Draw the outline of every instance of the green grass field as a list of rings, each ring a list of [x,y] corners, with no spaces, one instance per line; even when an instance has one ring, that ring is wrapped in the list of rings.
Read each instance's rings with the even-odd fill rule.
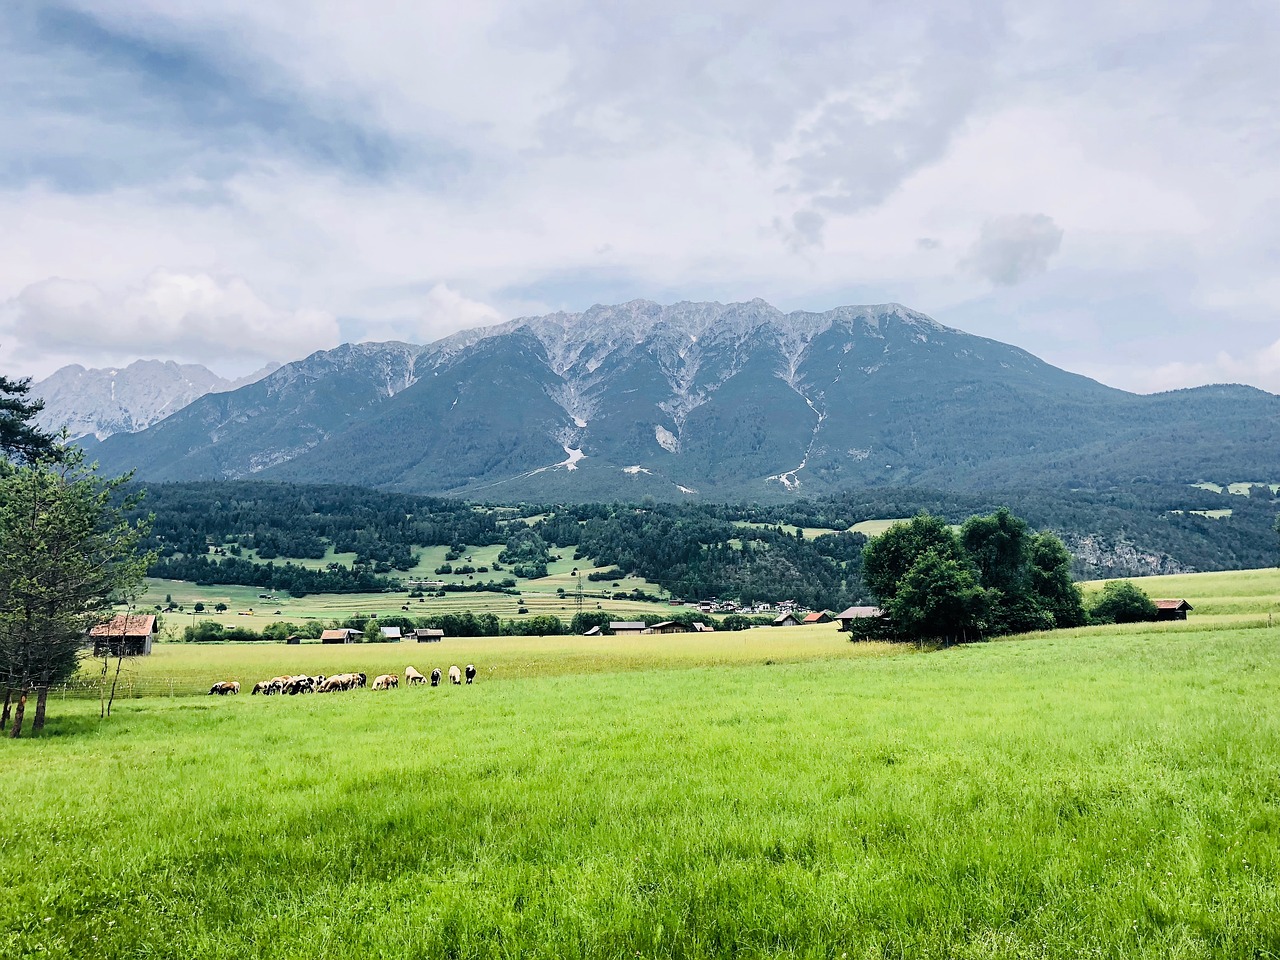
[[[93,702],[54,703],[45,737],[0,743],[9,801],[0,810],[0,957],[990,957],[1271,957],[1280,949],[1280,717],[1272,707],[1280,674],[1280,630],[1190,626],[1075,632],[926,653],[858,648],[815,630],[765,630],[713,638],[659,637],[584,648],[581,638],[458,642],[485,669],[477,686],[289,698],[152,698],[126,702],[103,724]],[[236,648],[164,648],[147,666],[184,655],[218,673],[234,665],[275,670],[275,655],[381,657],[400,648]]]

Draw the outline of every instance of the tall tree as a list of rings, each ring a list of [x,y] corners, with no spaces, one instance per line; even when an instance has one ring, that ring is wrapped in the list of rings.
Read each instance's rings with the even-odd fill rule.
[[[970,517],[962,526],[960,540],[965,551],[977,567],[982,585],[987,588],[994,588],[1009,596],[1020,595],[1027,587],[1031,541],[1025,521],[1013,515],[1007,507],[1001,507],[990,515]]]
[[[886,607],[896,631],[905,638],[957,638],[965,636],[976,638],[983,622],[987,597],[969,565],[935,547],[930,547],[918,556],[899,584],[895,596]]]
[[[16,699],[11,736],[20,736],[27,697],[34,690],[37,694],[37,727],[43,720],[43,707],[49,687],[70,677],[76,670],[86,631],[109,613],[113,599],[136,590],[152,557],[139,552],[139,542],[148,529],[149,519],[130,519],[125,515],[137,508],[137,498],[123,496],[121,488],[131,477],[104,480],[96,475],[96,465],[86,465],[83,451],[59,446],[51,459],[11,468],[0,484],[0,685]]]
[[[863,552],[862,574],[865,585],[884,607],[888,607],[896,596],[901,582],[918,559],[931,548],[940,556],[968,565],[968,561],[955,533],[942,518],[926,513],[921,513],[908,521],[896,524],[868,543]]]
[[[1080,588],[1071,577],[1072,558],[1062,541],[1052,533],[1042,532],[1032,537],[1030,553],[1030,589],[1041,605],[1053,618],[1054,624],[1057,628],[1083,626],[1088,620]]]
[[[0,375],[0,455],[28,462],[53,455],[58,448],[55,437],[36,429],[31,422],[43,408],[43,401],[29,398],[30,378],[15,380]]]

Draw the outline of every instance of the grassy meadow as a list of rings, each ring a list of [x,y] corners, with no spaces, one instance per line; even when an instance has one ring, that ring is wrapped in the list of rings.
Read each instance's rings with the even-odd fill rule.
[[[0,742],[8,801],[0,809],[0,957],[539,957],[1258,958],[1280,954],[1280,630],[1228,612],[1182,623],[1069,631],[931,652],[852,645],[817,627],[592,641],[581,638],[499,638],[396,647],[162,646],[138,668],[208,682],[234,670],[323,669],[389,669],[474,660],[482,669],[477,685],[298,697],[150,697],[122,702],[104,723],[94,702],[54,702],[44,737]],[[1256,585],[1223,581],[1195,596],[1231,608]]]

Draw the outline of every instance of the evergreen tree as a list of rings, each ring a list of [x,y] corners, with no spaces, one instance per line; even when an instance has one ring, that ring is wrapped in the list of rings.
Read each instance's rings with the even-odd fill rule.
[[[59,449],[55,437],[37,430],[30,422],[44,407],[43,401],[29,399],[30,379],[13,380],[0,375],[0,455],[28,462],[56,455]]]
[[[39,693],[34,727],[42,726],[48,688],[74,675],[86,631],[109,614],[113,599],[132,592],[141,584],[149,558],[137,549],[147,529],[147,520],[125,517],[137,504],[128,498],[121,503],[118,494],[127,477],[104,481],[96,475],[96,465],[86,465],[84,453],[76,448],[58,448],[50,459],[11,469],[0,484],[0,685],[17,700],[11,736],[21,734],[26,696],[34,689]]]

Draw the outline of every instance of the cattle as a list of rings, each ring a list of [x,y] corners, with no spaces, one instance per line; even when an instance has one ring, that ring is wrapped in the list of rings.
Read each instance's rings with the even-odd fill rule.
[[[383,690],[392,689],[398,687],[398,675],[392,674],[384,674],[376,677],[372,685],[372,690]]]
[[[209,691],[209,695],[217,694],[221,696],[228,695],[234,695],[240,693],[240,685],[238,681],[222,681],[214,684]]]
[[[462,674],[460,668],[456,665],[452,665],[449,669],[448,674],[451,683],[455,685],[461,685],[462,681]]]
[[[477,672],[474,664],[468,664],[465,669],[466,683],[469,685],[473,683]]]
[[[442,674],[440,668],[433,668],[430,675],[430,682],[433,687],[438,686],[441,681]]]
[[[405,678],[406,686],[411,685],[426,684],[426,678],[411,665],[406,667],[405,674]]]

